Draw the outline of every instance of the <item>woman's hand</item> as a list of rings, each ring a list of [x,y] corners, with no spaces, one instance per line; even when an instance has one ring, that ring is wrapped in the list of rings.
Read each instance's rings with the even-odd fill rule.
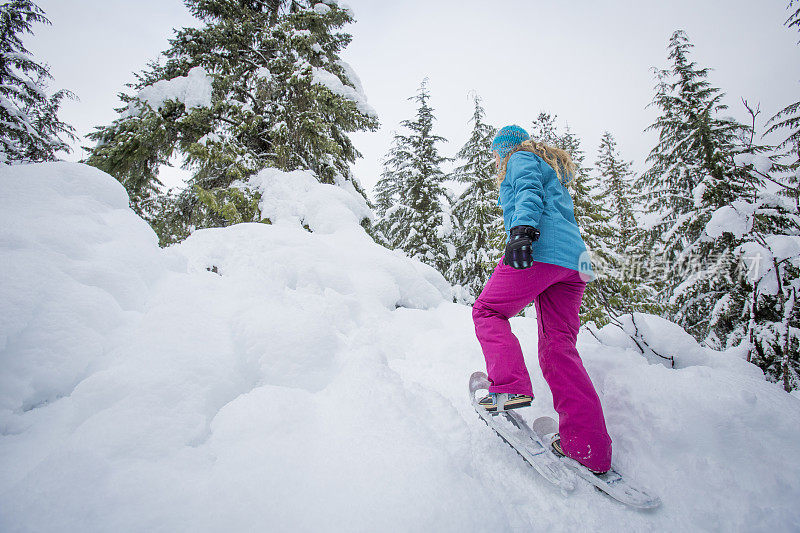
[[[531,250],[532,248],[532,243],[538,240],[540,234],[537,228],[523,225],[511,228],[510,233],[510,239],[505,248],[504,264],[511,266],[516,269],[525,269],[531,267],[533,262]]]

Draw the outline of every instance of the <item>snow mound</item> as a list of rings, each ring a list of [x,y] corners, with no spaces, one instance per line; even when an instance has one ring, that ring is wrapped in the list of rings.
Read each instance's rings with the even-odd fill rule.
[[[230,276],[252,289],[261,288],[268,294],[295,291],[302,295],[331,299],[341,298],[359,305],[350,309],[367,321],[374,308],[393,310],[398,307],[425,309],[439,305],[450,293],[449,286],[435,270],[377,246],[362,230],[362,234],[343,232],[332,235],[319,235],[282,223],[271,225],[248,223],[221,229],[200,230],[169,251],[185,256],[190,273],[215,272],[224,277]]]
[[[680,326],[659,316],[639,312],[619,316],[619,325],[609,324],[597,331],[593,331],[593,335],[605,346],[616,347],[641,353],[647,361],[663,365],[669,368],[681,369],[693,366],[704,366],[721,369],[733,369],[742,374],[763,378],[763,371],[737,357],[732,357],[728,354],[703,347]]]
[[[0,166],[0,263],[3,271],[0,298],[0,410],[24,412],[68,395],[79,382],[97,368],[98,361],[107,355],[109,334],[132,320],[132,314],[145,308],[148,292],[160,275],[165,263],[157,245],[157,239],[148,225],[129,210],[127,193],[119,183],[100,171],[80,164],[49,163],[40,165]],[[0,431],[17,431],[20,426],[11,423]]]
[[[262,216],[273,222],[284,221],[298,226],[307,225],[312,231],[322,233],[332,233],[338,231],[356,231],[363,234],[359,227],[361,220],[372,218],[372,214],[363,197],[353,190],[347,190],[338,186],[319,183],[312,171],[300,170],[285,172],[272,168],[267,168],[249,180],[247,186],[260,192],[262,196],[259,206]]]
[[[484,365],[468,307],[450,303],[450,288],[433,269],[375,245],[359,225],[365,206],[348,191],[336,192],[300,173],[263,172],[256,181],[273,224],[248,224],[198,231],[183,243],[161,251],[151,230],[128,209],[124,190],[111,177],[84,165],[63,163],[0,168],[0,253],[4,273],[0,297],[0,531],[430,531],[545,530],[561,531],[792,530],[800,523],[800,459],[795,451],[800,433],[800,400],[765,381],[758,370],[731,354],[705,351],[675,325],[643,314],[630,319],[654,350],[675,355],[676,369],[652,363],[623,337],[601,329],[601,342],[585,331],[577,344],[604,406],[618,468],[661,496],[664,506],[651,514],[632,511],[583,486],[566,496],[540,478],[480,423],[466,398],[467,376]],[[553,416],[552,399],[537,364],[536,320],[522,316],[511,320],[527,356],[537,399],[524,417]]]

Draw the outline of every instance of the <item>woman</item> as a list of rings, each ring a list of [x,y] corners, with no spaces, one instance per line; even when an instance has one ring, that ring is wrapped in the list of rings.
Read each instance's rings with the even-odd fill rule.
[[[472,308],[475,329],[485,357],[491,388],[480,404],[490,412],[528,406],[533,398],[532,386],[519,342],[510,329],[509,320],[534,301],[538,321],[538,355],[543,375],[551,389],[555,408],[559,415],[559,436],[551,443],[555,452],[577,460],[595,473],[607,472],[611,463],[611,440],[607,432],[600,401],[576,349],[580,307],[586,281],[593,278],[591,270],[580,272],[586,248],[575,220],[573,204],[565,185],[574,175],[575,165],[565,151],[532,140],[520,126],[512,125],[500,129],[492,145],[498,171],[499,193],[508,240],[504,255]]]

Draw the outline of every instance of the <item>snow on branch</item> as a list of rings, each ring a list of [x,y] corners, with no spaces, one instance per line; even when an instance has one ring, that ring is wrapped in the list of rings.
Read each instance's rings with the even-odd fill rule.
[[[199,107],[210,107],[212,94],[212,79],[203,67],[193,67],[186,76],[181,76],[167,80],[161,80],[142,89],[137,96],[138,101],[145,103],[153,109],[158,110],[168,101],[178,101],[183,103],[187,110]],[[129,108],[129,114],[138,114],[134,112]]]
[[[377,112],[368,103],[365,95],[359,86],[360,84],[357,79],[350,77],[351,72],[347,72],[350,79],[356,86],[356,88],[346,85],[334,74],[321,68],[312,67],[312,83],[324,86],[335,94],[343,97],[354,102],[358,110],[362,113],[371,117],[377,118]]]

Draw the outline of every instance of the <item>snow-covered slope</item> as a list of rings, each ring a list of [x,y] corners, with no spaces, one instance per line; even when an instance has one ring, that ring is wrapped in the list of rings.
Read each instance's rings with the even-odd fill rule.
[[[637,325],[655,348],[676,358],[675,370],[643,357],[616,329],[581,335],[578,346],[603,402],[619,468],[661,496],[664,507],[649,513],[631,511],[585,486],[566,496],[540,478],[478,420],[466,398],[467,377],[484,365],[467,307],[450,303],[449,287],[434,270],[375,245],[357,224],[367,209],[357,197],[315,182],[307,173],[265,172],[252,183],[267,192],[262,206],[274,222],[198,231],[181,244],[162,251],[149,227],[128,210],[124,189],[109,176],[80,164],[0,167],[0,531],[683,531],[788,531],[800,529],[800,401],[764,380],[759,370],[734,356],[701,349],[674,324],[639,315]],[[525,416],[555,415],[548,390],[537,369],[535,317],[512,319],[526,352],[537,398]]]

